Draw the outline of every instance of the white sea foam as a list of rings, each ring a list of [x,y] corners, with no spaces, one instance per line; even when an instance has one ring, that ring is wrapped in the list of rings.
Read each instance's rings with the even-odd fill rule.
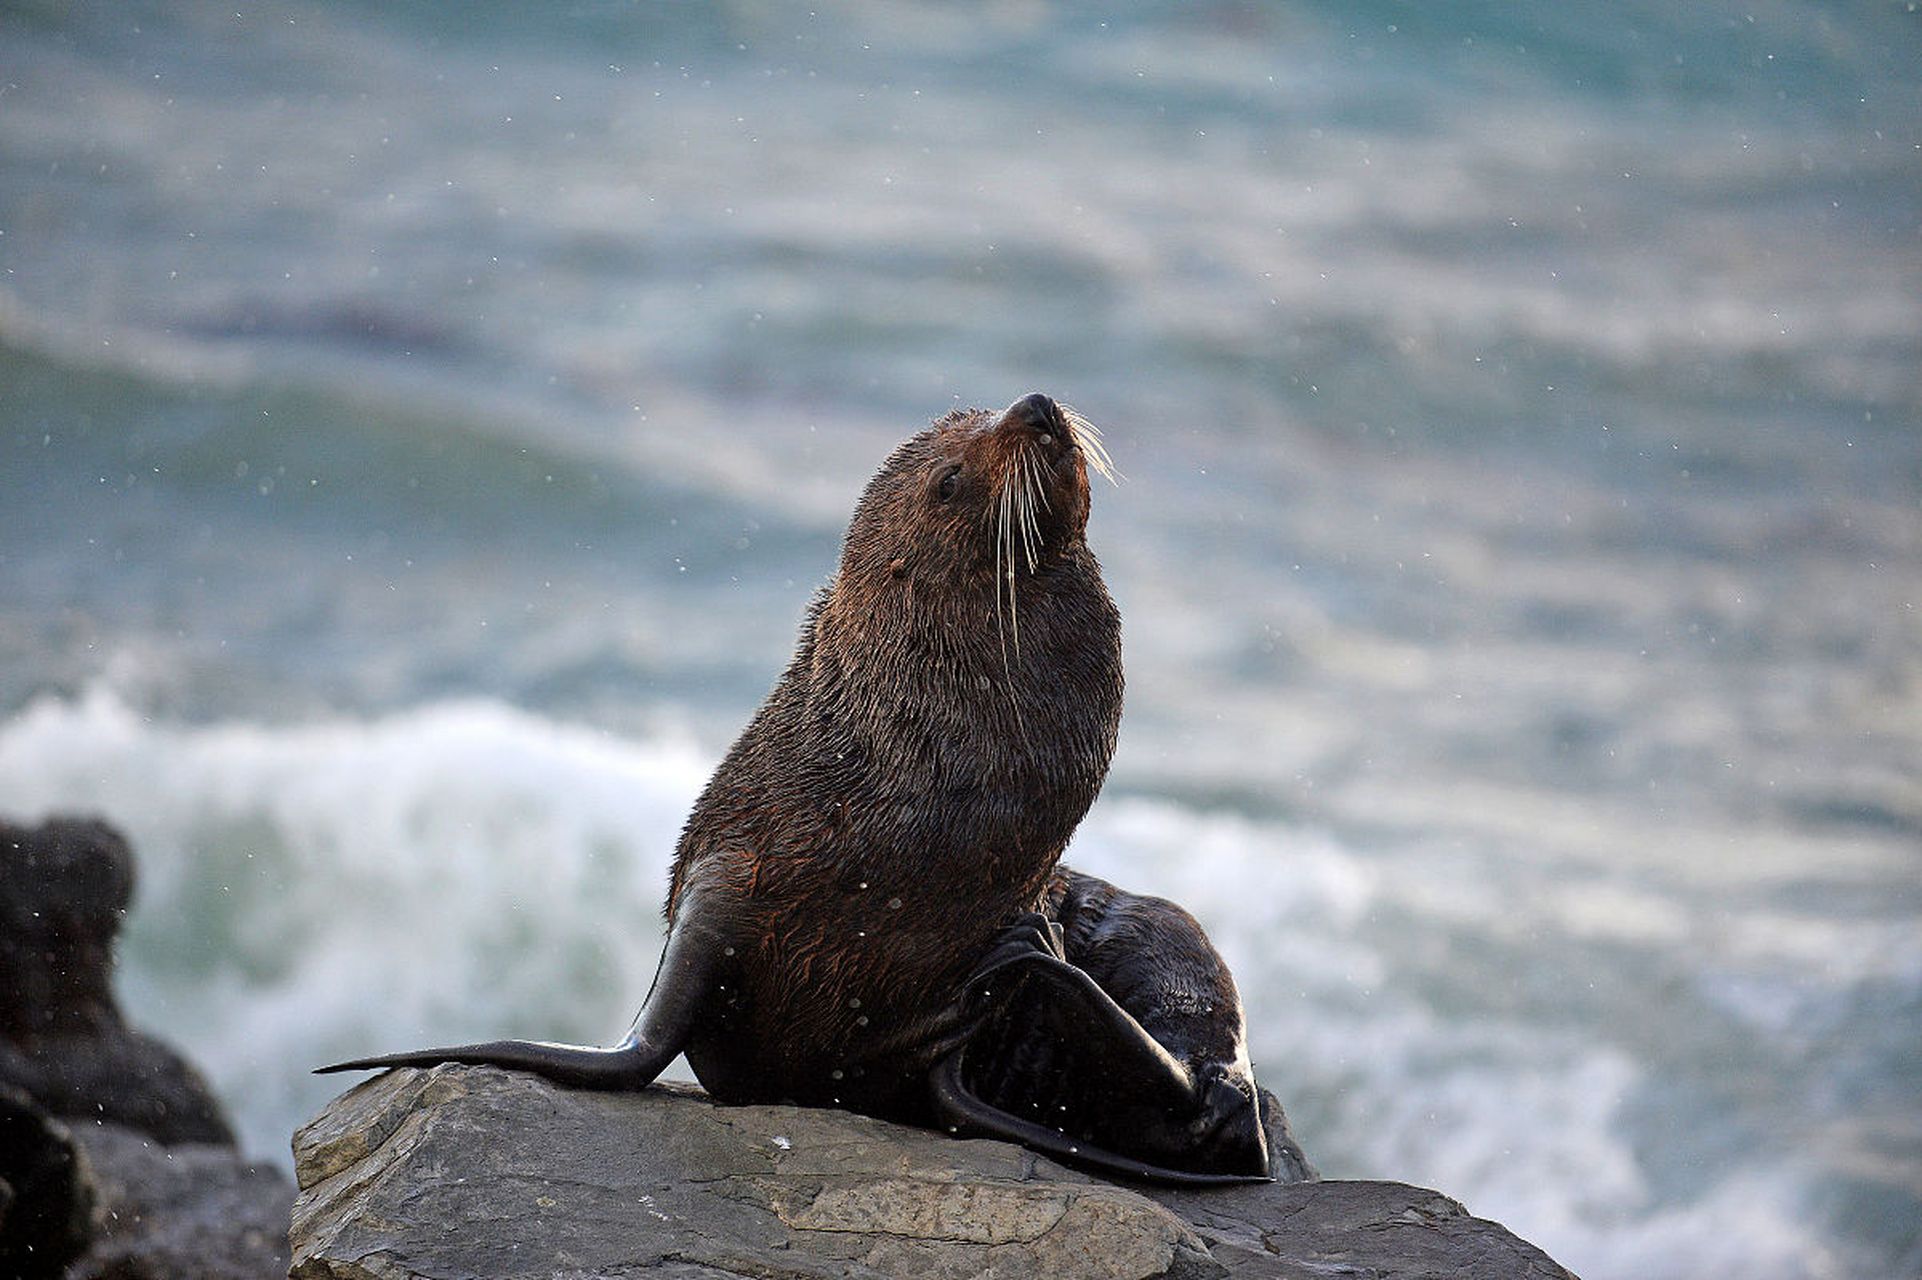
[[[121,980],[132,1018],[183,1044],[234,1107],[250,1149],[279,1154],[292,1127],[339,1087],[305,1070],[345,1055],[517,1033],[603,1040],[618,1036],[644,992],[659,950],[658,915],[674,838],[710,763],[687,743],[633,744],[481,702],[439,705],[374,721],[281,727],[152,723],[111,693],[96,690],[77,702],[40,701],[0,728],[0,811],[33,819],[50,812],[98,812],[126,830],[140,857],[140,883]]]

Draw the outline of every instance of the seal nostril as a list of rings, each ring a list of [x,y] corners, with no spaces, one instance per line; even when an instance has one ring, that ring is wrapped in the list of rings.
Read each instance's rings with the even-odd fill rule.
[[[1005,415],[1006,421],[1025,426],[1044,435],[1060,434],[1063,423],[1059,406],[1047,395],[1037,392],[1022,398],[1009,407]]]

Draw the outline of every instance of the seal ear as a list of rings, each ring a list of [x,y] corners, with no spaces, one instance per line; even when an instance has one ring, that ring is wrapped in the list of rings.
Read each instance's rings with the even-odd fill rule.
[[[1258,1101],[1242,1098],[1217,1077],[1202,1081],[1158,1043],[1083,970],[1049,955],[1032,952],[993,966],[977,976],[971,997],[987,1003],[975,1034],[935,1066],[929,1078],[931,1100],[942,1123],[958,1134],[1001,1138],[1095,1172],[1169,1185],[1208,1186],[1272,1181]],[[1060,1083],[1045,1097],[1017,1096],[1017,1090],[1041,1079]],[[1066,1082],[1099,1082],[1070,1095]],[[1056,1128],[1037,1117],[1062,1120]]]
[[[719,933],[698,902],[699,890],[691,889],[684,894],[648,996],[622,1044],[609,1048],[511,1040],[404,1052],[352,1060],[316,1068],[315,1074],[406,1066],[421,1067],[450,1063],[496,1066],[527,1071],[562,1084],[606,1090],[637,1090],[649,1085],[685,1046],[698,1013],[714,987],[723,946]]]

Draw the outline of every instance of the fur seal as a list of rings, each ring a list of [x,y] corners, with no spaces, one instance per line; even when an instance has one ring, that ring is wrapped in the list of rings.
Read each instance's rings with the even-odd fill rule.
[[[1098,432],[1076,413],[1033,393],[1002,411],[955,410],[897,447],[865,488],[846,533],[838,571],[807,610],[794,658],[700,795],[679,840],[665,911],[669,933],[654,983],[626,1040],[610,1050],[509,1040],[360,1059],[321,1071],[459,1062],[522,1068],[561,1082],[606,1089],[644,1088],[681,1051],[708,1092],[722,1102],[832,1105],[897,1121],[1007,1139],[1099,1171],[1180,1184],[1266,1180],[1270,1156],[1234,981],[1192,917],[1169,902],[1133,895],[1057,863],[1101,786],[1114,749],[1123,693],[1119,618],[1085,538],[1090,472],[1110,473]]]

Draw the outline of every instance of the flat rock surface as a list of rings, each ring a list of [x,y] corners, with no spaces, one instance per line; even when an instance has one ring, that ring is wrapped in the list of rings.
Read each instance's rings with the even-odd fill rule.
[[[1147,1277],[1499,1277],[1509,1280],[1570,1275],[1537,1249],[1440,1194],[1394,1183],[1333,1181],[1176,1192],[1106,1183],[1001,1142],[959,1140],[837,1111],[786,1107],[720,1107],[694,1089],[658,1086],[632,1094],[587,1093],[487,1067],[392,1071],[352,1089],[294,1137],[298,1184],[292,1235],[294,1280],[483,1277],[825,1277],[1043,1277],[1142,1280]]]

